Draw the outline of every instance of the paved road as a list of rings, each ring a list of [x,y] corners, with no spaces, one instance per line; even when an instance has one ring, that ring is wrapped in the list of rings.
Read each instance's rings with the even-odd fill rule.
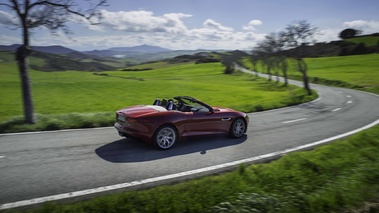
[[[312,88],[317,90],[320,96],[319,100],[297,106],[264,112],[249,114],[250,122],[246,136],[240,139],[231,139],[221,136],[212,136],[204,138],[194,138],[188,139],[167,151],[159,151],[145,144],[119,137],[115,129],[111,128],[91,129],[83,130],[0,135],[0,205],[13,202],[89,189],[162,176],[222,164],[291,148],[321,140],[348,132],[369,124],[379,119],[379,96],[353,90],[323,86],[312,85]]]

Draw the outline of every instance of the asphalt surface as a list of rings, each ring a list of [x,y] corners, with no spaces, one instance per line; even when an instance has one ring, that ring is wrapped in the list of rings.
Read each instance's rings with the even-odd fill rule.
[[[157,150],[146,144],[129,139],[121,138],[114,128],[106,128],[64,131],[0,135],[0,205],[26,200],[106,186],[168,175],[226,163],[300,146],[342,134],[362,127],[378,120],[379,116],[379,97],[368,93],[347,89],[315,85],[311,85],[312,89],[316,89],[321,97],[315,101],[292,107],[269,111],[249,114],[250,122],[246,136],[239,139],[232,139],[222,136],[213,136],[198,138],[189,138],[167,151]],[[302,84],[298,82],[291,81],[291,83]]]

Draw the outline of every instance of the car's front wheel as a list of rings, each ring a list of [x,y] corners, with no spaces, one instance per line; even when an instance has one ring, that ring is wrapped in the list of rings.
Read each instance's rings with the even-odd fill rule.
[[[238,119],[235,119],[230,128],[229,135],[234,138],[238,138],[242,136],[245,133],[246,129],[246,125],[245,121],[241,118],[236,118]]]
[[[170,148],[175,144],[178,139],[178,134],[175,128],[169,125],[165,125],[165,126],[160,127],[156,132],[153,139],[154,145],[158,148],[164,150],[166,150]]]

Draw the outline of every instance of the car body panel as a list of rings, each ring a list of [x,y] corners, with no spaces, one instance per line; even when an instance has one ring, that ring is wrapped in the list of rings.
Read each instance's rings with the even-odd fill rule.
[[[214,134],[228,134],[230,130],[230,127],[236,118],[243,118],[247,126],[249,122],[249,118],[245,113],[236,111],[228,108],[212,107],[194,98],[186,96],[176,96],[171,102],[175,104],[175,109],[168,109],[168,104],[166,107],[158,105],[140,105],[128,107],[127,108],[116,111],[116,120],[115,127],[118,131],[120,135],[138,139],[142,141],[151,142],[157,129],[164,125],[170,125],[175,127],[181,140],[183,137],[192,136]]]

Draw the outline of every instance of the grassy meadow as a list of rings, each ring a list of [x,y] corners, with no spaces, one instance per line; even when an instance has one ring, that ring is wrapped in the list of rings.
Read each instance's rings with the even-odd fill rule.
[[[369,54],[367,55],[360,55],[337,57],[332,57],[310,58],[305,59],[308,66],[308,72],[311,82],[315,83],[322,84],[352,88],[362,90],[379,94],[379,54]],[[289,78],[301,80],[301,75],[295,68],[295,61],[289,61],[289,67],[288,74]],[[246,57],[243,62],[247,67],[251,68],[252,66],[248,59]],[[266,70],[263,71],[262,67],[258,64],[258,72],[266,72]]]
[[[132,67],[139,70],[148,66],[154,70],[146,71],[123,71],[89,72],[70,71],[60,72],[44,72],[32,70],[30,72],[32,83],[32,88],[35,111],[40,120],[45,122],[44,127],[39,124],[33,125],[22,125],[22,103],[19,78],[17,68],[14,63],[8,63],[0,63],[0,94],[1,98],[0,107],[0,126],[3,132],[20,131],[47,130],[67,128],[93,127],[111,125],[114,119],[114,111],[127,106],[142,104],[152,104],[155,98],[169,98],[179,95],[192,96],[212,105],[228,107],[247,112],[261,111],[296,104],[314,99],[317,95],[309,96],[301,89],[292,86],[284,87],[280,84],[270,83],[263,79],[257,79],[251,75],[239,73],[232,75],[223,74],[224,67],[219,63],[196,64],[192,63],[175,64],[175,65],[159,62]],[[101,124],[92,124],[100,113],[102,120]],[[79,121],[80,124],[66,123]],[[40,63],[32,59],[30,63]]]
[[[365,36],[363,37],[358,37],[346,39],[345,40],[349,42],[359,43],[363,43],[367,46],[375,46],[377,45],[379,41],[379,37],[377,36]]]

